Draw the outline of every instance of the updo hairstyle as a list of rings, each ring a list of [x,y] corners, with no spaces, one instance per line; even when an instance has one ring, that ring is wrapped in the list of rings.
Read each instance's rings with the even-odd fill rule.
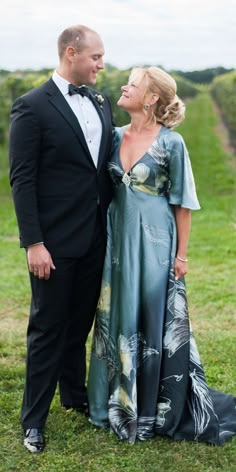
[[[136,67],[131,71],[130,79],[134,78],[138,78],[138,80],[144,80],[146,84],[146,89],[144,97],[144,104],[147,103],[145,99],[148,94],[155,94],[159,96],[158,100],[152,107],[152,115],[151,119],[157,123],[161,123],[168,128],[172,129],[181,123],[185,117],[185,106],[182,100],[176,95],[177,87],[176,81],[165,71],[157,67],[150,67],[144,68],[140,67]]]

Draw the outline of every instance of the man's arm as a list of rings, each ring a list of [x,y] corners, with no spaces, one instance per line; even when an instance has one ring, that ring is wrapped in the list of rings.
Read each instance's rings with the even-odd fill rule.
[[[50,275],[50,270],[55,268],[50,254],[42,242],[43,238],[38,211],[37,190],[37,183],[40,149],[40,128],[36,117],[30,107],[23,99],[19,98],[14,104],[12,108],[9,139],[10,143],[9,149],[10,165],[10,181],[21,240],[21,246],[27,248],[27,257],[29,269],[34,275],[42,279],[48,279]]]
[[[36,117],[24,100],[20,98],[14,104],[12,108],[9,137],[10,178],[10,182],[21,239],[21,245],[25,247],[43,240],[43,235],[41,230],[38,212],[37,193],[37,179],[39,162],[40,144],[40,129]]]

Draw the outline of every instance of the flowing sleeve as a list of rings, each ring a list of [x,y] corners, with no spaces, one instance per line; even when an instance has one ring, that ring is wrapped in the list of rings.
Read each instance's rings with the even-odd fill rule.
[[[184,141],[181,135],[175,132],[170,132],[171,136],[167,148],[169,159],[169,176],[170,180],[169,203],[173,205],[179,205],[184,208],[187,208],[192,210],[196,210],[200,209],[198,198],[196,192],[195,184],[189,155]]]

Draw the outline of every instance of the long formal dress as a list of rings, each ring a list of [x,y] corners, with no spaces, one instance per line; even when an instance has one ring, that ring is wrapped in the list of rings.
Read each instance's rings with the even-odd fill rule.
[[[166,435],[178,440],[201,440],[219,445],[236,433],[236,420],[235,397],[214,391],[207,386],[198,351],[189,320],[184,277],[176,282],[173,269],[177,242],[176,228],[173,205],[177,205],[194,210],[199,209],[192,170],[186,146],[180,134],[163,127],[149,149],[132,167],[127,174],[122,167],[119,151],[125,128],[117,128],[113,156],[109,167],[114,186],[114,197],[108,212],[108,237],[101,292],[96,314],[88,383],[90,421],[97,426],[110,427],[120,439],[125,439],[132,443],[137,439],[142,440],[158,435]]]

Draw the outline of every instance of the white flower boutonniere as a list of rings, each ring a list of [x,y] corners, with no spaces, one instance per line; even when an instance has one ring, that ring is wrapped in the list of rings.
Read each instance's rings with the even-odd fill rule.
[[[95,98],[99,104],[100,108],[103,108],[104,98],[101,94],[95,94]]]

